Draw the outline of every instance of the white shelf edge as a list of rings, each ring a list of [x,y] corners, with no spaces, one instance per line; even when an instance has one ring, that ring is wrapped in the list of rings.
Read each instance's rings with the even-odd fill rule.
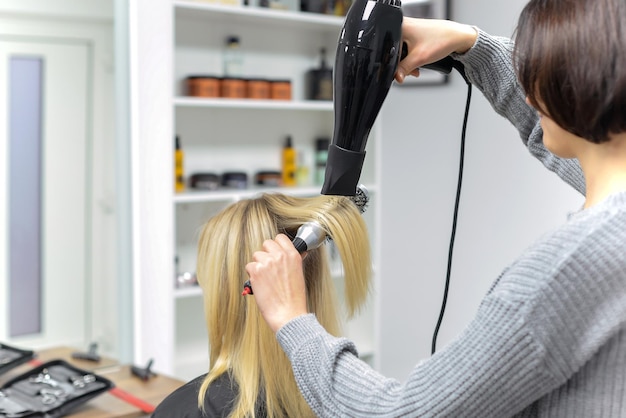
[[[188,287],[176,288],[174,292],[175,296],[176,299],[180,299],[194,297],[202,296],[202,289],[198,286],[190,286]]]
[[[184,97],[179,96],[173,99],[174,106],[179,107],[193,107],[212,108],[235,109],[249,109],[260,110],[264,109],[273,110],[291,110],[318,111],[329,112],[334,110],[332,101],[302,101],[296,100],[292,101],[286,100],[237,99]]]
[[[247,189],[226,190],[204,191],[188,191],[175,194],[173,200],[175,204],[211,202],[234,201],[253,197],[263,193],[284,193],[294,196],[303,197],[319,195],[321,192],[321,186],[309,186],[307,187],[255,187]],[[366,185],[368,191],[375,192],[377,188],[375,185]]]
[[[174,4],[175,9],[193,12],[207,12],[215,14],[252,17],[256,19],[264,19],[268,21],[281,21],[294,23],[309,24],[317,26],[326,26],[332,28],[341,28],[344,21],[344,16],[336,16],[313,13],[284,10],[278,10],[258,7],[235,5],[225,5],[217,3],[213,3],[196,1],[190,1],[176,0]]]
[[[312,186],[310,187],[295,187],[291,188],[285,187],[256,187],[247,189],[227,190],[205,191],[191,191],[179,193],[174,196],[174,203],[187,203],[210,202],[230,200],[235,201],[256,196],[262,193],[283,193],[295,196],[310,196],[319,194],[321,186]]]

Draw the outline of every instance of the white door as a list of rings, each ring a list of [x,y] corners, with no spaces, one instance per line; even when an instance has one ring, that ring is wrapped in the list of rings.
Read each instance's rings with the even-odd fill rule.
[[[90,284],[89,269],[89,216],[90,143],[90,49],[89,44],[69,41],[49,42],[39,39],[0,37],[0,177],[0,312],[0,341],[31,349],[62,344],[80,347],[85,346]]]

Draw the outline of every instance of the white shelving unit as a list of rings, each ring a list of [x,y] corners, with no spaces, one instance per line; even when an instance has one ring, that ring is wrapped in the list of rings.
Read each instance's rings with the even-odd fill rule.
[[[320,48],[325,48],[327,64],[332,65],[343,17],[192,1],[173,1],[168,11],[160,6],[161,22],[165,22],[168,14],[172,20],[170,61],[161,63],[169,66],[170,87],[169,114],[159,115],[172,127],[164,132],[153,130],[158,139],[145,136],[138,143],[154,146],[144,151],[153,167],[170,156],[167,167],[172,167],[174,135],[179,136],[185,156],[185,176],[200,172],[245,171],[250,183],[256,171],[280,169],[280,155],[286,136],[291,136],[296,150],[304,154],[312,179],[315,139],[321,137],[332,138],[333,106],[331,102],[305,100],[305,73],[319,66]],[[138,217],[140,242],[136,244],[136,288],[142,295],[136,296],[137,308],[135,350],[137,363],[153,357],[155,369],[183,379],[190,379],[208,371],[208,350],[201,291],[195,287],[175,288],[174,259],[178,259],[177,272],[194,272],[198,233],[202,224],[217,212],[233,202],[265,192],[282,192],[300,196],[319,195],[321,185],[311,182],[297,187],[273,188],[254,186],[242,190],[188,191],[173,194],[173,173],[168,174],[169,185],[156,185],[167,176],[162,171],[152,180],[147,169],[139,174],[140,203],[150,218]],[[239,35],[244,59],[244,76],[292,80],[292,101],[241,99],[206,99],[186,96],[184,80],[189,75],[205,74],[222,75],[221,53],[226,36]],[[373,197],[366,216],[373,242],[377,242],[376,237],[379,213],[376,196],[378,192],[378,168],[377,137],[381,127],[375,125],[368,143],[368,154],[361,178]],[[355,341],[362,357],[375,361],[375,296],[360,316],[346,324],[345,333]],[[156,112],[145,119],[162,121]],[[374,262],[378,261],[378,249],[373,246]],[[146,37],[148,43],[155,49],[153,40]],[[160,207],[168,200],[169,208]],[[158,82],[139,80],[154,85]],[[150,21],[154,28],[159,23]],[[146,62],[155,62],[156,56]]]

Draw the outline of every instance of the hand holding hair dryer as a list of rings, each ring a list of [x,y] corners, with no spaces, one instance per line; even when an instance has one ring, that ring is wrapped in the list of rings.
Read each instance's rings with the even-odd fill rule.
[[[329,149],[322,194],[351,196],[355,195],[365,157],[365,149],[369,134],[394,79],[395,73],[403,51],[401,26],[403,18],[400,0],[355,0],[347,14],[340,34],[335,61],[333,86],[334,114],[334,133]],[[450,56],[425,67],[447,74],[451,72],[454,61]]]

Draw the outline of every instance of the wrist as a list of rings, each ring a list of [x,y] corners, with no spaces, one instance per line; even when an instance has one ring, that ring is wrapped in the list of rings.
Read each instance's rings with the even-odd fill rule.
[[[460,35],[454,52],[458,54],[464,54],[472,48],[476,42],[478,35],[478,30],[473,26],[464,24],[460,24],[458,29]]]
[[[269,324],[271,329],[275,334],[282,328],[287,324],[296,318],[305,315],[309,313],[305,311],[306,312],[295,312],[288,314],[284,315],[280,318],[277,318]]]

